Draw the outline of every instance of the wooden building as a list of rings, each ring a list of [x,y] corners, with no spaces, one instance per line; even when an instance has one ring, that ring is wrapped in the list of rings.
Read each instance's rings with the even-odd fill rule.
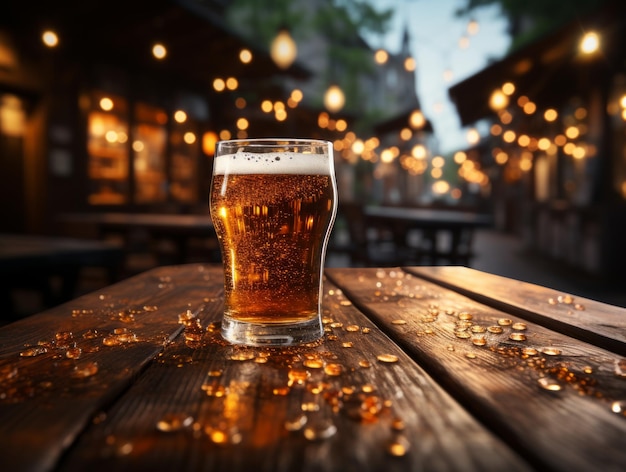
[[[258,101],[266,91],[285,92],[275,87],[276,77],[287,75],[305,80],[311,74],[297,63],[283,71],[274,63],[263,46],[250,44],[225,26],[220,16],[220,1],[213,9],[189,0],[98,0],[90,1],[66,0],[58,2],[10,2],[0,19],[0,232],[52,232],[58,213],[107,210],[140,211],[190,211],[198,205],[206,205],[212,148],[221,130],[237,137],[237,120],[244,114],[237,104]],[[251,122],[249,132],[257,135],[281,133],[280,124],[260,120],[256,130]],[[289,126],[297,128],[301,123],[291,121]]]
[[[448,93],[456,105],[462,124],[466,126],[483,126],[490,131],[479,147],[484,150],[476,162],[491,178],[492,197],[501,226],[522,235],[531,248],[572,268],[598,276],[623,279],[626,262],[626,9],[623,2],[610,2],[601,10],[566,25],[552,34],[517,51],[452,87]],[[581,50],[583,38],[589,48]]]

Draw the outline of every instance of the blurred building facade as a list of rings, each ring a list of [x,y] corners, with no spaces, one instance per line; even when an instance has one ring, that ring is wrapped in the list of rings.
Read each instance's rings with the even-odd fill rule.
[[[211,158],[216,140],[241,137],[306,136],[328,139],[335,143],[338,175],[344,199],[372,194],[370,171],[380,166],[381,139],[373,135],[374,122],[420,109],[415,90],[415,68],[406,68],[408,41],[399,55],[391,55],[383,65],[374,62],[374,52],[358,34],[348,39],[370,62],[367,73],[359,74],[354,88],[359,94],[358,107],[333,113],[325,110],[320,98],[334,75],[342,76],[344,66],[331,57],[329,39],[319,32],[298,45],[297,61],[283,70],[272,61],[267,47],[248,40],[224,21],[225,2],[198,2],[191,0],[142,0],[128,4],[117,0],[85,2],[70,0],[57,3],[36,2],[12,4],[0,21],[0,184],[2,201],[1,230],[15,232],[54,232],[58,214],[85,211],[206,211],[206,193],[210,179]],[[401,130],[412,128],[407,121],[388,140],[404,143],[394,151],[398,157],[426,138],[419,132],[399,137]],[[303,10],[328,6],[327,0],[300,1]],[[374,116],[363,131],[353,129],[367,112]],[[363,152],[354,152],[353,145],[362,139]]]
[[[475,163],[489,178],[492,202],[498,227],[522,236],[529,247],[572,268],[595,275],[622,279],[626,257],[626,96],[626,15],[623,2],[608,2],[601,10],[564,26],[557,31],[521,49],[452,87],[449,92],[457,107],[462,124],[487,130],[481,143],[469,151]]]

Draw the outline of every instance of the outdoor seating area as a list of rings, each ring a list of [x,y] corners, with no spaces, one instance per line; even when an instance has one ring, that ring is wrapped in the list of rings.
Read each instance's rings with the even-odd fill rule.
[[[8,3],[0,16],[0,440],[0,470],[46,472],[81,471],[442,472],[622,472],[626,467],[626,98],[626,2],[618,0],[543,1],[223,0],[37,0]]]

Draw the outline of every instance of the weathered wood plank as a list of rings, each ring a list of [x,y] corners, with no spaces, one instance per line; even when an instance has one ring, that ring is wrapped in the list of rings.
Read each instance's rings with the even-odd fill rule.
[[[575,296],[532,284],[487,273],[464,267],[445,267],[411,267],[406,270],[488,305],[513,313],[537,323],[579,339],[598,345],[622,355],[626,355],[626,309],[605,304],[597,301]]]
[[[624,379],[615,375],[616,366],[626,362],[611,352],[573,339],[494,308],[486,306],[459,294],[397,269],[360,269],[356,272],[334,269],[328,269],[326,274],[339,285],[349,299],[393,339],[478,418],[490,427],[539,469],[561,471],[586,470],[621,471],[626,463],[626,423],[623,416],[611,412],[612,401],[624,400]],[[504,292],[511,293],[518,288],[504,280],[498,280]]]
[[[190,341],[180,335],[106,413],[106,420],[89,426],[61,463],[60,470],[119,470],[340,471],[472,471],[529,470],[527,464],[504,443],[471,417],[417,365],[367,319],[331,284],[327,282],[324,303],[326,335],[322,343],[298,348],[270,349],[236,347],[223,343],[217,331],[222,309],[221,302],[208,303],[198,316],[204,329],[202,340]],[[169,433],[157,428],[159,421],[174,417],[191,423]],[[396,362],[380,362],[378,355],[385,355]],[[396,457],[388,449],[396,442]]]
[[[114,400],[139,374],[148,361],[152,360],[182,329],[177,316],[188,309],[197,310],[208,294],[218,295],[222,287],[221,270],[207,271],[201,266],[181,267],[157,269],[82,297],[55,308],[4,327],[0,331],[0,453],[4,470],[52,470],[59,458],[98,410]]]

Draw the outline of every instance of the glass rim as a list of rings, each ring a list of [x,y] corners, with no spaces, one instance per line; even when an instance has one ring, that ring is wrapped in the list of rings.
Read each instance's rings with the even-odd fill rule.
[[[239,147],[244,146],[250,148],[258,147],[265,148],[291,146],[332,146],[331,142],[326,140],[314,138],[243,138],[239,139],[220,140],[217,144],[219,146],[235,146]]]

